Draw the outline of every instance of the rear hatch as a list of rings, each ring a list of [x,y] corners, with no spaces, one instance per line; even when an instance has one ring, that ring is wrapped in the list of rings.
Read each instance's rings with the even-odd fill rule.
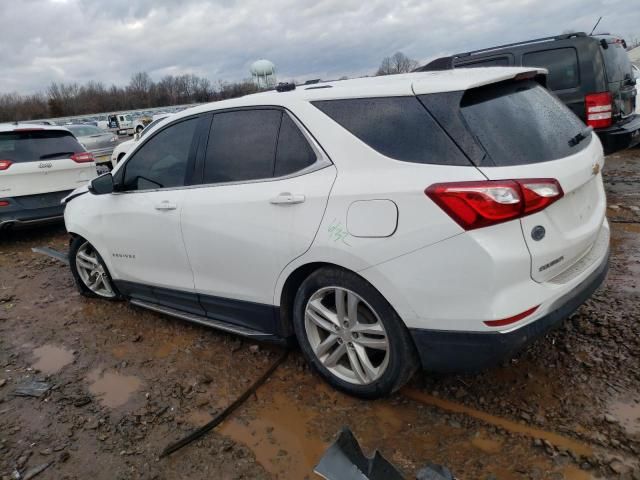
[[[461,92],[450,92],[446,102],[431,95],[420,96],[424,104],[441,122],[488,180],[527,179],[559,184],[561,192],[548,207],[520,218],[523,236],[531,256],[531,277],[538,282],[549,281],[568,269],[591,251],[601,233],[606,207],[606,201],[600,172],[604,162],[600,143],[596,136],[560,101],[532,79],[504,81]],[[454,101],[461,107],[457,110],[450,107]],[[524,197],[526,193],[523,186],[520,194]]]
[[[92,156],[88,154],[69,131],[61,129],[17,128],[11,131],[0,132],[0,197],[13,197],[71,190],[89,181],[96,176],[96,168]]]
[[[637,100],[636,95],[636,82],[631,62],[622,40],[611,37],[601,40],[601,50],[603,55],[606,71],[608,86],[613,102],[613,114],[614,120],[622,120],[634,114]]]

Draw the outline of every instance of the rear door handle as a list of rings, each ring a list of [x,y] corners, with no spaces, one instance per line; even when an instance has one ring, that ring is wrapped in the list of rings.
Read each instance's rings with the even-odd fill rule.
[[[163,211],[174,210],[177,208],[177,205],[174,203],[166,200],[156,204],[154,208],[157,210]]]
[[[285,204],[294,204],[303,203],[305,200],[305,196],[301,194],[292,194],[288,192],[284,192],[275,197],[270,200],[270,203],[278,205]]]

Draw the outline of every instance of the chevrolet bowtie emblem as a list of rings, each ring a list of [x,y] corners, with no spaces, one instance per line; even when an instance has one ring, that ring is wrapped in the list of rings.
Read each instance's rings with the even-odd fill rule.
[[[600,171],[600,165],[597,163],[592,166],[592,173],[593,175],[597,175]]]

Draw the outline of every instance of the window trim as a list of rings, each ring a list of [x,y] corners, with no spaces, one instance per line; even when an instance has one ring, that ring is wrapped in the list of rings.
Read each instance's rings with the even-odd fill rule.
[[[286,107],[279,105],[257,105],[251,106],[234,107],[212,110],[176,119],[155,132],[135,149],[122,166],[118,168],[116,175],[124,177],[126,165],[144,145],[162,131],[177,123],[193,118],[208,119],[208,127],[205,132],[198,132],[199,124],[194,135],[194,141],[198,136],[193,165],[193,173],[190,184],[177,187],[166,187],[153,189],[139,190],[113,191],[113,194],[129,194],[179,190],[260,183],[285,180],[309,174],[333,165],[332,161],[324,149],[297,116]],[[283,176],[260,179],[212,183],[197,183],[202,181],[203,177],[204,159],[200,159],[199,153],[201,142],[204,142],[204,155],[208,146],[211,123],[215,114],[235,111],[256,110],[261,109],[279,110],[288,115],[301,132],[316,155],[316,162],[303,169]]]

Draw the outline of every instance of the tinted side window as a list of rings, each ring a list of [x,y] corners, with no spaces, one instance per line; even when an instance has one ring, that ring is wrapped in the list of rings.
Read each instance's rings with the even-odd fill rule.
[[[27,162],[33,162],[41,160],[46,160],[63,159],[68,158],[75,153],[86,151],[70,132],[58,130],[26,130],[0,133],[0,159],[9,160],[14,163]]]
[[[204,176],[204,183],[212,183],[254,180],[258,179],[269,178],[273,177],[276,149],[276,142],[282,114],[279,110],[247,110],[218,113],[214,115],[210,133],[205,161]]]
[[[442,130],[416,97],[395,97],[318,101],[312,103],[318,108],[365,143],[380,153],[397,160],[424,164],[469,165],[470,163],[457,147]]]
[[[549,72],[547,79],[547,87],[551,90],[562,90],[577,87],[579,83],[579,75],[577,54],[575,48],[562,48],[558,49],[541,51],[524,54],[522,62],[523,66],[533,66],[546,68]]]
[[[625,80],[625,75],[630,74],[632,79],[633,77],[631,61],[627,52],[620,43],[609,43],[607,49],[601,49],[604,56],[608,80],[610,82],[619,82]]]
[[[502,66],[509,66],[509,59],[506,57],[495,57],[493,58],[485,59],[467,63],[461,64],[463,63],[456,63],[456,67],[469,68],[481,67]]]
[[[176,187],[184,185],[188,160],[194,134],[198,118],[193,118],[170,126],[157,134],[142,146],[125,165],[124,178],[124,190],[142,190],[160,188]]]
[[[287,175],[303,169],[313,164],[316,160],[316,155],[304,136],[292,119],[287,114],[283,114],[278,140],[275,171],[274,176],[277,177]]]

